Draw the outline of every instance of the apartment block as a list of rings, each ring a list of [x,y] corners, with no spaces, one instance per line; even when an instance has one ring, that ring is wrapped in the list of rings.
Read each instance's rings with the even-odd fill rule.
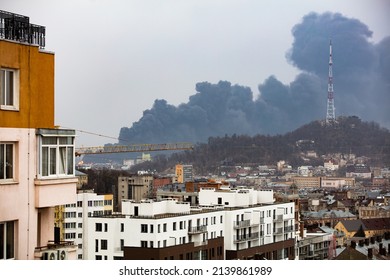
[[[43,259],[74,259],[77,252],[73,242],[61,242],[55,229],[54,216],[54,207],[74,202],[76,198],[76,183],[74,163],[75,130],[56,128],[54,121],[54,53],[44,50],[45,42],[45,27],[31,24],[28,17],[0,10],[0,81],[0,259],[18,259],[22,260]]]
[[[122,176],[118,177],[118,186],[117,197],[116,202],[118,210],[121,211],[121,201],[124,199],[129,199],[139,201],[148,198],[152,195],[153,191],[153,175],[145,174],[142,175],[134,174],[130,176]]]
[[[74,203],[65,205],[63,214],[62,215],[64,218],[60,227],[63,229],[61,239],[65,241],[73,241],[77,247],[77,259],[84,259],[86,255],[85,252],[88,247],[88,227],[85,226],[89,217],[113,215],[113,194],[104,194],[100,195],[95,193],[91,190],[85,191],[79,191],[77,194],[77,201]]]
[[[199,205],[191,206],[189,202],[180,202],[173,199],[168,199],[160,201],[148,200],[137,201],[127,200],[122,200],[122,212],[120,216],[116,215],[109,217],[95,217],[88,219],[88,249],[87,258],[99,260],[124,259],[132,260],[149,259],[201,260],[236,259],[295,259],[294,249],[295,243],[294,215],[295,211],[293,202],[283,203],[273,203],[273,191],[256,191],[252,189],[233,189],[227,188],[223,190],[209,189],[200,189],[199,196]]]

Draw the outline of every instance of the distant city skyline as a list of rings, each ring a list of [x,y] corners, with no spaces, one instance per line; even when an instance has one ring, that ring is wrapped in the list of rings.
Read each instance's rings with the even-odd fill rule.
[[[173,106],[188,102],[188,98],[196,93],[195,87],[197,83],[206,81],[213,84],[223,80],[251,89],[254,99],[259,95],[258,86],[264,83],[272,75],[284,84],[290,84],[301,71],[286,60],[286,54],[292,47],[293,39],[292,30],[294,26],[301,23],[304,16],[312,12],[321,13],[327,12],[340,13],[346,17],[359,20],[373,32],[370,41],[375,45],[390,34],[390,20],[388,16],[390,9],[389,1],[320,1],[298,0],[289,5],[282,1],[93,1],[3,0],[0,9],[28,16],[31,22],[46,27],[46,51],[52,51],[56,54],[55,75],[56,125],[78,129],[77,146],[89,146],[102,145],[116,140],[96,135],[118,137],[120,129],[140,120],[143,111],[150,109],[156,99],[163,99]],[[335,80],[335,107],[338,114],[337,94],[339,89]],[[326,105],[326,92],[324,92],[324,105]],[[81,131],[94,132],[88,134]]]

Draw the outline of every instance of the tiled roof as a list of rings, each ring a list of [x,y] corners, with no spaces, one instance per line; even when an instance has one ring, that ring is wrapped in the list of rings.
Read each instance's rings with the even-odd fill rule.
[[[367,230],[390,230],[390,218],[376,218],[372,219],[363,219],[361,220]]]
[[[363,229],[366,230],[365,225],[363,224],[361,219],[357,220],[348,220],[340,221],[349,233],[350,232],[354,232],[359,230],[360,226],[363,226]]]

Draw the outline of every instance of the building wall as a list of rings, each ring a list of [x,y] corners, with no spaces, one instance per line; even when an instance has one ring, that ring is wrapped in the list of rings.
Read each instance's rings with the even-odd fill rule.
[[[318,188],[322,185],[320,184],[321,180],[321,177],[300,177],[296,176],[292,178],[294,184],[299,188]]]
[[[40,50],[38,46],[34,46],[1,40],[0,41],[0,67],[16,69],[19,70],[19,111],[0,110],[0,127],[37,128],[54,128],[54,54]]]
[[[75,176],[42,178],[39,172],[39,163],[41,159],[39,146],[40,142],[39,128],[44,128],[48,131],[55,131],[54,116],[54,54],[41,50],[36,46],[15,42],[0,39],[0,67],[16,70],[16,106],[12,108],[0,107],[0,142],[10,143],[14,145],[13,166],[13,175],[11,179],[0,180],[0,223],[13,222],[14,234],[13,240],[14,258],[26,260],[39,259],[43,253],[54,239],[54,206],[75,201],[76,187],[76,181]],[[70,251],[72,246],[67,246]]]
[[[210,204],[201,203],[201,207],[191,207],[189,203],[180,203],[171,199],[157,202],[153,201],[136,202],[128,200],[123,202],[122,215],[109,217],[94,217],[87,220],[89,246],[87,255],[87,259],[136,259],[169,258],[180,259],[176,253],[187,248],[189,252],[182,252],[183,257],[188,253],[192,253],[191,259],[220,258],[221,254],[216,253],[217,247],[209,243],[223,237],[224,255],[223,259],[227,258],[224,251],[229,252],[230,258],[255,258],[254,254],[265,252],[268,247],[273,248],[271,259],[294,258],[294,241],[295,237],[294,224],[295,211],[293,202],[264,205],[243,205],[235,207],[222,207]],[[245,196],[252,197],[248,191]],[[277,248],[272,247],[275,242]],[[214,258],[212,252],[214,247]]]

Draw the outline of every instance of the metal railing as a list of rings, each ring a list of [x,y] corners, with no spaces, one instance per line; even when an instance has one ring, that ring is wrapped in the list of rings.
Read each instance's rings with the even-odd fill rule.
[[[273,220],[276,221],[280,221],[278,222],[283,221],[283,214],[279,214],[279,215],[274,216]]]
[[[252,232],[254,233],[246,234],[238,235],[234,235],[234,241],[235,243],[247,241],[257,239],[259,238],[259,232]]]
[[[3,39],[36,45],[37,45],[41,48],[45,48],[45,36],[46,34],[44,26],[37,25],[29,23],[29,18],[25,16],[12,13],[0,10],[0,39]]]
[[[188,233],[191,234],[198,234],[207,232],[207,226],[203,225],[199,226],[197,226],[189,228]]]
[[[235,220],[234,225],[235,230],[236,228],[249,227],[250,225],[250,220],[244,220],[242,221],[236,221]]]

